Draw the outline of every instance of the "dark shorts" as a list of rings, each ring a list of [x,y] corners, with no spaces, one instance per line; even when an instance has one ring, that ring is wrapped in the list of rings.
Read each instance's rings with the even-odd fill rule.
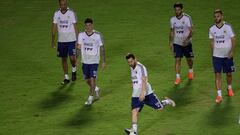
[[[176,44],[173,44],[174,50],[175,58],[182,58],[184,55],[186,58],[190,58],[194,57],[193,50],[192,49],[192,45],[190,42],[190,44],[184,47]]]
[[[82,69],[84,77],[84,79],[96,78],[97,77],[98,65],[99,64],[84,64],[83,62],[82,67]]]
[[[214,72],[217,73],[221,73],[223,70],[223,73],[230,73],[235,71],[235,67],[234,65],[233,58],[225,58],[213,57],[213,62]]]
[[[58,42],[57,55],[59,57],[65,57],[77,55],[76,54],[75,42],[76,44],[75,40],[74,42]]]
[[[139,112],[141,111],[144,106],[144,104],[145,104],[155,109],[159,109],[163,108],[163,106],[159,99],[157,97],[153,92],[152,94],[145,96],[145,98],[143,102],[142,103],[139,99],[139,97],[132,97],[132,109],[140,108]]]

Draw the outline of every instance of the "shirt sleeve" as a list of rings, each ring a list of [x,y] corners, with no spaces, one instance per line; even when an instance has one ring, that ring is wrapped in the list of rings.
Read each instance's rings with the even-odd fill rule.
[[[231,38],[235,37],[235,35],[233,30],[231,26],[229,26],[229,35]]]
[[[102,46],[104,45],[103,36],[100,32],[99,41],[99,45]]]
[[[81,33],[79,33],[77,43],[78,41],[78,45],[79,43],[82,47],[83,43]]]
[[[142,65],[139,65],[141,70],[141,72],[143,77],[147,77],[147,72],[146,68]]]
[[[174,26],[173,19],[170,19],[170,26],[173,30]]]
[[[209,29],[209,39],[213,39],[213,35],[212,34],[211,29]]]
[[[55,24],[57,24],[57,13],[54,13],[53,22]]]
[[[193,25],[191,17],[188,17],[188,19],[187,23],[188,21],[187,26],[189,27],[193,27]]]
[[[72,22],[75,23],[77,23],[77,16],[75,12],[73,12],[73,18]]]

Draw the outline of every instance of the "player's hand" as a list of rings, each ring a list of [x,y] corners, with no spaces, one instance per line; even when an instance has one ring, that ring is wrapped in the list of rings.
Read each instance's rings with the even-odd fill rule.
[[[187,46],[189,42],[189,40],[187,39],[183,41],[183,46]]]
[[[139,99],[141,102],[144,101],[145,97],[145,92],[141,92]]]
[[[53,40],[51,46],[53,47],[51,48],[56,48],[55,42]]]
[[[104,70],[106,67],[106,63],[104,61],[102,64],[102,69]]]
[[[228,56],[228,57],[230,60],[233,56],[233,52],[230,52]]]
[[[76,48],[77,50],[81,50],[81,46],[78,44],[76,44]]]
[[[169,47],[172,52],[173,52],[173,44],[171,43],[169,43]]]

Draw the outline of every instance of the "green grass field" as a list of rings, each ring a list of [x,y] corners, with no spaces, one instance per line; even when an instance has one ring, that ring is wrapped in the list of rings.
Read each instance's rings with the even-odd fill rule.
[[[233,84],[236,96],[228,98],[225,91],[223,104],[215,106],[215,98],[214,75],[212,70],[211,57],[208,36],[208,29],[213,23],[213,17],[212,13],[215,8],[223,8],[225,20],[233,25],[236,35],[240,31],[240,18],[239,9],[240,1],[236,0],[202,0],[198,1],[188,0],[183,1],[186,13],[191,14],[194,24],[194,34],[193,41],[195,56],[194,66],[195,74],[195,80],[189,83],[187,79],[187,64],[183,60],[182,76],[183,80],[180,86],[176,87],[173,84],[175,78],[173,57],[168,47],[169,18],[174,15],[172,6],[175,0],[84,0],[69,0],[69,6],[75,10],[78,16],[78,28],[83,30],[83,22],[86,17],[92,17],[95,22],[95,29],[102,32],[104,36],[107,54],[107,70],[99,70],[98,86],[102,87],[102,98],[91,107],[85,107],[83,102],[87,99],[88,88],[83,79],[80,64],[78,70],[78,79],[76,83],[72,83],[64,87],[59,84],[62,79],[62,71],[60,59],[56,58],[56,51],[50,47],[51,39],[50,31],[53,13],[58,7],[58,1],[48,0],[43,1],[37,0],[0,0],[0,42],[1,46],[0,55],[0,135],[124,135],[123,129],[131,126],[130,103],[131,99],[130,74],[129,68],[123,56],[128,52],[134,52],[140,61],[147,67],[149,74],[149,80],[159,97],[168,96],[176,100],[177,108],[166,108],[162,113],[145,106],[138,123],[140,135],[240,135],[240,127],[238,119],[240,113],[239,70],[235,71]],[[240,65],[239,60],[239,46],[235,54],[235,60],[236,68],[239,69]]]

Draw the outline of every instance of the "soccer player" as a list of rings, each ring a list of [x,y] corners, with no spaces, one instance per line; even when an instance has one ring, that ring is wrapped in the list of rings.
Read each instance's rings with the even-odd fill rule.
[[[62,82],[63,86],[64,84],[68,84],[70,81],[68,73],[68,67],[67,58],[69,55],[72,67],[72,81],[75,81],[76,79],[76,48],[75,50],[76,44],[76,40],[78,32],[76,23],[77,23],[76,15],[75,15],[74,11],[68,8],[67,5],[67,0],[59,0],[60,9],[56,11],[53,18],[52,33],[52,47],[55,48],[56,48],[55,43],[55,36],[57,32],[58,34],[58,41],[57,56],[62,58],[62,65],[64,73],[64,79]]]
[[[137,124],[138,114],[142,109],[144,105],[145,104],[157,110],[162,110],[165,106],[170,105],[174,107],[175,106],[175,102],[172,100],[166,97],[164,98],[166,99],[161,101],[154,93],[151,87],[150,83],[148,83],[148,76],[147,71],[144,65],[137,61],[137,60],[134,55],[130,53],[126,55],[126,59],[130,67],[131,71],[132,87],[133,87],[132,98],[132,128],[130,129],[125,129],[125,132],[130,135],[136,135],[137,133]]]
[[[232,87],[232,73],[235,69],[233,59],[233,55],[235,47],[235,35],[231,26],[227,23],[223,21],[223,12],[219,9],[218,9],[214,11],[214,14],[215,24],[210,28],[209,33],[209,37],[211,41],[211,46],[212,52],[213,58],[212,56],[214,70],[215,74],[215,83],[217,91],[216,103],[218,103],[218,104],[222,102],[222,93],[221,72],[226,73],[227,84],[228,96],[234,96],[233,90]]]
[[[182,57],[185,56],[188,64],[189,69],[188,74],[188,79],[191,80],[193,79],[193,56],[194,58],[192,47],[192,42],[191,44],[192,38],[192,28],[193,26],[191,17],[185,13],[183,13],[183,4],[179,3],[175,3],[174,6],[176,16],[173,16],[170,20],[171,29],[170,30],[169,43],[170,49],[174,52],[175,58],[175,66],[176,76],[175,85],[176,85],[180,84],[181,80],[180,78],[181,60]]]
[[[100,62],[100,52],[101,50],[102,60],[102,68],[104,69],[106,65],[105,47],[104,47],[102,35],[101,33],[94,30],[93,25],[93,21],[91,18],[87,18],[84,23],[85,23],[85,30],[84,32],[80,32],[78,38],[78,42],[77,49],[81,50],[82,65],[82,69],[84,77],[84,78],[89,86],[90,87],[90,91],[88,99],[85,103],[85,105],[91,105],[94,99],[94,93],[96,99],[99,99],[99,89],[96,85],[96,80],[99,62]]]

